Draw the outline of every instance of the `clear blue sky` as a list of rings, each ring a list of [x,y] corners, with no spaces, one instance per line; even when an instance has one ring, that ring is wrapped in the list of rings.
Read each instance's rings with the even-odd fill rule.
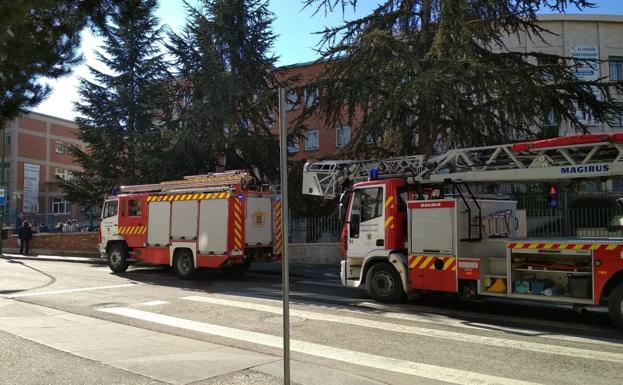
[[[369,13],[377,4],[378,0],[360,0],[356,12],[349,8],[344,16],[341,9],[332,14],[325,15],[323,11],[313,16],[313,9],[303,9],[301,0],[271,0],[269,7],[276,17],[273,26],[274,31],[278,36],[274,46],[274,53],[279,57],[278,64],[283,65],[310,61],[314,60],[317,56],[314,50],[320,37],[314,33],[320,31],[325,27],[339,25],[344,19],[349,20]],[[73,119],[76,115],[73,109],[73,102],[77,100],[78,77],[89,77],[86,65],[82,65],[77,67],[72,75],[50,83],[54,90],[47,100],[33,110],[38,112],[67,119]],[[174,30],[181,28],[184,24],[186,14],[182,0],[160,0],[160,7],[157,13],[163,24],[167,24]],[[592,0],[598,7],[590,9],[586,9],[581,13],[600,14],[614,14],[623,15],[623,0]],[[85,32],[83,36],[82,50],[87,64],[98,67],[93,51],[102,43],[90,34]],[[568,8],[567,13],[580,13],[576,8]]]

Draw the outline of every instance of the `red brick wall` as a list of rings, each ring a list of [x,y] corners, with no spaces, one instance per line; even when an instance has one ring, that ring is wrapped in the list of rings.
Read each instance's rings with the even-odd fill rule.
[[[73,127],[56,124],[51,124],[51,133],[52,135],[65,137],[73,139],[77,139],[77,130]]]
[[[18,156],[41,160],[46,161],[46,139],[43,137],[20,133],[18,139]]]
[[[72,233],[68,234],[56,233],[43,233],[41,234],[34,234],[31,242],[30,249],[30,255],[44,254],[42,255],[81,256],[99,256],[98,243],[98,233]],[[6,252],[18,253],[19,249],[16,235],[11,235],[5,244],[4,248]]]
[[[36,131],[43,133],[47,133],[47,122],[40,120],[31,118],[26,116],[21,116],[18,121],[18,127],[31,130]]]
[[[318,129],[319,133],[319,146],[318,150],[306,151],[304,147],[304,138],[300,138],[299,145],[299,151],[290,155],[290,159],[294,160],[298,160],[314,158],[322,158],[333,154],[340,150],[336,145],[336,127],[329,126],[323,116],[316,115],[307,119],[306,124],[309,129]],[[296,86],[303,86],[321,74],[327,63],[322,62],[303,65],[296,65],[289,67],[285,67],[277,70],[276,76],[280,79],[296,80]],[[293,122],[299,117],[303,110],[302,105],[305,101],[301,99],[299,108],[294,109],[286,112],[286,120],[288,127],[291,127]],[[279,134],[279,124],[277,114],[276,115],[276,120],[272,133]],[[350,127],[351,136],[352,141],[356,127]],[[318,96],[322,99],[322,94]],[[344,118],[347,118],[345,113]]]

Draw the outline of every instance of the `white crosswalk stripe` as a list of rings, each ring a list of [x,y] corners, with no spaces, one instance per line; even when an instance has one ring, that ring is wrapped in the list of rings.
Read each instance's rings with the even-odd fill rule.
[[[536,385],[536,383],[439,366],[425,364],[334,347],[298,340],[291,340],[290,345],[292,351],[304,354],[367,367],[455,384],[466,385]],[[154,323],[236,340],[281,349],[283,341],[281,337],[268,334],[239,329],[201,322],[123,307],[115,307],[98,309],[99,311]]]
[[[542,329],[546,327],[561,327],[559,323],[532,320],[483,314],[479,314],[478,318],[491,321],[522,322],[535,328],[531,329],[497,325],[466,321],[442,314],[444,309],[431,309],[435,312],[422,315],[387,310],[398,308],[390,305],[375,303],[368,300],[294,291],[290,291],[291,297],[290,302],[305,304],[311,303],[321,306],[327,306],[317,301],[319,300],[344,303],[350,307],[358,307],[357,311],[336,304],[330,307],[338,306],[341,311],[357,313],[366,313],[384,317],[402,320],[428,323],[468,329],[517,333],[522,335],[571,342],[587,343],[615,347],[623,347],[623,340],[615,338],[593,337],[588,337],[567,333],[548,332]],[[262,294],[281,296],[281,291],[258,287],[246,289]],[[426,312],[428,308],[416,305],[409,308]],[[276,301],[271,299],[256,298],[266,301]],[[465,312],[450,311],[459,315]],[[589,327],[582,327],[586,329],[598,329]]]
[[[623,354],[545,344],[526,341],[485,336],[412,326],[360,318],[294,309],[290,309],[290,315],[314,320],[338,323],[395,332],[404,333],[468,343],[473,343],[490,346],[573,357],[620,363],[623,362]],[[277,314],[282,314],[281,307],[241,301],[203,296],[188,296],[181,299],[198,302],[246,309]]]

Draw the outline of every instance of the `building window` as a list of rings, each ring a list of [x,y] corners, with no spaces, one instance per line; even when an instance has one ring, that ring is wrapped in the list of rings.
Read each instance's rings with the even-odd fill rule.
[[[10,183],[11,179],[11,171],[10,162],[4,162],[4,181],[5,185],[8,185]]]
[[[336,129],[336,147],[339,148],[343,147],[349,144],[350,140],[350,127],[346,126],[342,126],[337,128]]]
[[[10,146],[11,144],[11,135],[5,135],[4,140],[5,147],[6,146]]]
[[[71,171],[67,169],[61,168],[55,168],[55,175],[64,180],[69,180],[73,179],[73,175]]]
[[[285,102],[286,106],[285,107],[286,111],[291,111],[295,109],[299,108],[298,99],[299,101],[299,96],[297,92],[292,90],[287,90],[286,93]]]
[[[374,139],[372,135],[373,134],[367,134],[366,139],[366,144],[370,145],[373,144],[374,144]]]
[[[614,57],[610,56],[609,59],[610,81],[622,81],[623,79],[623,57]]]
[[[56,144],[55,149],[56,153],[63,154],[65,153],[65,147],[64,142],[60,141],[56,141]]]
[[[305,137],[305,150],[308,151],[318,150],[319,148],[319,130],[317,129],[308,129],[310,130],[306,130]]]
[[[612,179],[612,190],[615,191],[623,191],[623,178],[614,178],[616,179]]]
[[[612,128],[613,127],[623,127],[623,103],[616,103],[617,107],[621,108],[620,109],[619,112],[614,115],[613,120],[611,123]]]
[[[305,106],[308,108],[313,106],[317,103],[319,92],[317,88],[307,88],[309,89],[305,89],[304,95],[305,101]]]
[[[71,213],[71,203],[59,197],[55,197],[52,202],[53,204],[53,214],[67,214]]]
[[[292,139],[292,140],[288,145],[287,151],[291,154],[294,153],[298,152],[300,148],[299,143],[299,139],[300,138],[296,137]]]

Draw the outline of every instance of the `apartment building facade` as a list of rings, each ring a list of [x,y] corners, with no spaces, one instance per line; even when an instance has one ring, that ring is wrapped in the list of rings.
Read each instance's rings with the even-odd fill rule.
[[[505,41],[508,48],[514,51],[529,52],[541,52],[585,60],[595,60],[595,63],[578,61],[575,73],[578,78],[588,80],[623,81],[623,15],[552,14],[539,16],[539,25],[553,33],[543,33],[543,39],[536,36],[530,36],[525,33],[507,37]],[[623,130],[623,116],[619,115],[610,123],[596,121],[591,115],[578,109],[575,116],[587,126],[591,133],[606,133]],[[559,132],[562,136],[576,134],[569,125],[562,122]],[[620,104],[623,108],[623,94]]]
[[[5,128],[4,145],[4,178],[7,191],[7,205],[5,211],[5,224],[15,225],[18,214],[23,214],[23,218],[47,226],[50,230],[59,222],[72,218],[81,221],[85,220],[80,207],[65,200],[61,190],[56,181],[56,176],[65,179],[71,178],[73,172],[80,170],[80,166],[75,163],[69,153],[69,147],[74,146],[84,149],[86,145],[77,138],[77,126],[74,122],[34,112],[29,112],[7,123]]]

